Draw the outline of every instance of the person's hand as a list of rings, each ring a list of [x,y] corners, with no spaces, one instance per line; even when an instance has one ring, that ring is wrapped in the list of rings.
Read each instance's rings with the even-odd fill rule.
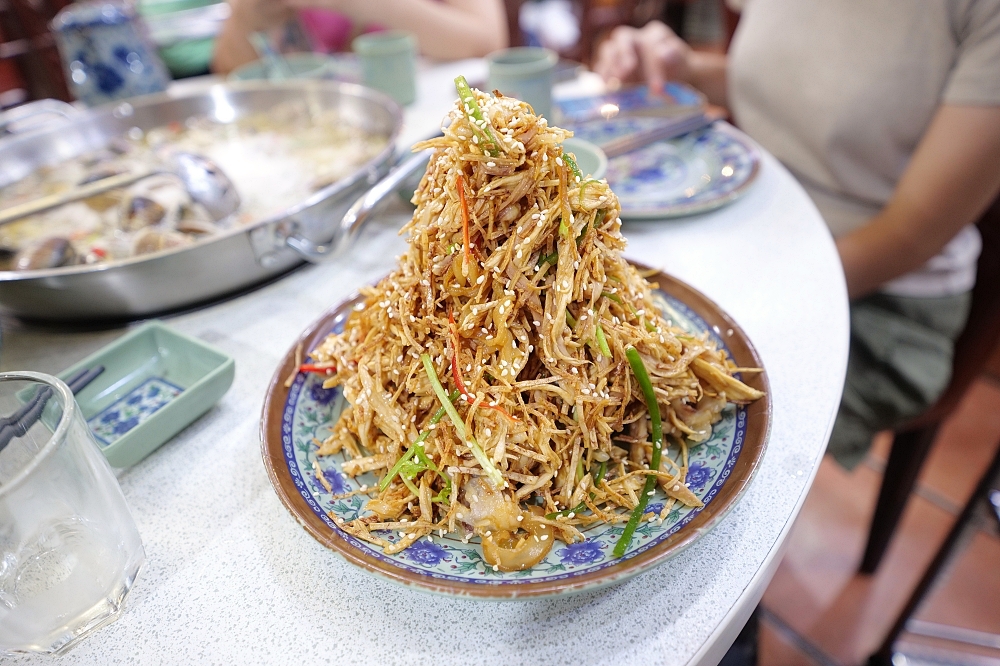
[[[287,0],[232,0],[232,16],[242,29],[248,32],[252,32],[270,29],[282,25],[294,16],[295,11]]]
[[[645,81],[653,91],[660,91],[666,82],[672,80],[691,82],[691,48],[662,22],[652,21],[640,29],[627,26],[619,26],[613,30],[608,40],[600,45],[593,69],[612,86],[620,83]]]

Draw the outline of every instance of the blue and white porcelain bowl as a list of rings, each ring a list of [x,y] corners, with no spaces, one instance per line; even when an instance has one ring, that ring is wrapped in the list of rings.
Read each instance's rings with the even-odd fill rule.
[[[351,520],[366,514],[367,494],[336,498],[365,484],[373,488],[378,482],[372,474],[351,478],[342,472],[343,455],[318,457],[316,442],[327,437],[342,408],[341,390],[322,388],[323,377],[299,373],[286,388],[286,380],[296,369],[296,348],[311,350],[329,333],[341,330],[348,315],[361,300],[358,296],[327,312],[305,332],[275,373],[263,409],[261,434],[264,463],[278,496],[293,515],[317,540],[367,571],[417,589],[479,598],[510,599],[576,592],[614,584],[671,558],[708,531],[728,513],[748,486],[763,455],[769,430],[770,404],[768,395],[749,406],[727,406],[709,441],[689,448],[689,487],[706,505],[702,508],[674,507],[662,521],[642,522],[623,558],[614,558],[612,551],[624,526],[596,524],[583,530],[587,540],[571,544],[557,543],[544,560],[529,570],[511,573],[495,571],[485,563],[477,536],[466,543],[454,535],[425,537],[393,556],[340,530],[333,519]],[[693,332],[706,332],[732,356],[739,367],[761,367],[760,359],[741,329],[711,301],[677,280],[661,273],[649,279],[659,285],[656,297],[666,317]],[[742,379],[767,394],[767,377],[763,372]],[[649,503],[651,512],[661,510],[665,497],[659,489]],[[379,531],[378,535],[389,541],[399,540],[399,534]]]
[[[91,106],[139,95],[164,91],[171,80],[170,75],[147,36],[144,25],[130,4],[105,1],[73,3],[57,13],[51,25],[63,63],[68,84],[75,98]]]

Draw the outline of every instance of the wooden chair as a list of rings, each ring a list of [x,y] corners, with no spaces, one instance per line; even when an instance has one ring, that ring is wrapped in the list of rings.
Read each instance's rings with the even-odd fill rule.
[[[965,329],[956,342],[952,378],[944,394],[925,414],[896,431],[883,479],[865,551],[859,571],[868,575],[876,570],[888,546],[940,426],[952,412],[970,385],[979,374],[1000,340],[1000,197],[981,218],[977,225],[983,237],[983,249],[978,264],[976,285],[972,297],[971,311]]]

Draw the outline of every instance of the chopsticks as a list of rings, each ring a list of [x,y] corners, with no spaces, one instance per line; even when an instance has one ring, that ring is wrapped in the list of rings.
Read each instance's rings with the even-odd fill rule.
[[[609,159],[631,152],[654,142],[667,139],[672,139],[712,124],[717,118],[702,112],[698,112],[667,121],[652,128],[641,131],[608,141],[600,146]]]
[[[54,392],[51,387],[45,386],[30,400],[13,414],[6,417],[0,417],[0,452],[4,449],[13,438],[24,436],[33,425],[38,421]],[[73,394],[77,394],[104,371],[104,366],[98,366],[88,369],[82,369],[66,381]]]

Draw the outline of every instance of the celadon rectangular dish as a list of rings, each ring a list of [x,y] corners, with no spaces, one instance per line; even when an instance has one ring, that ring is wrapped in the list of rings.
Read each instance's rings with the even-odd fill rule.
[[[81,369],[104,365],[104,372],[75,396],[83,415],[108,461],[115,467],[127,467],[137,463],[207,411],[231,386],[236,365],[231,357],[198,339],[180,333],[158,321],[150,321],[60,373],[59,378],[66,380]]]

